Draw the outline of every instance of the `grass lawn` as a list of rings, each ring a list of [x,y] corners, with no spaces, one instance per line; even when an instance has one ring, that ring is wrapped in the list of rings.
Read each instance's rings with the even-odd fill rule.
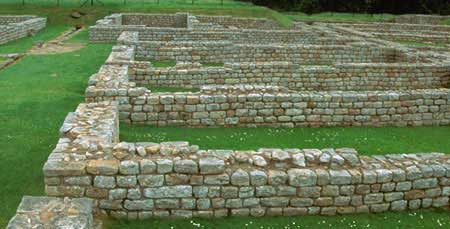
[[[104,6],[86,7],[80,7],[80,0],[61,0],[62,7],[55,7],[56,0],[26,0],[27,4],[21,5],[19,0],[0,0],[0,14],[34,14],[48,17],[49,24],[76,25],[89,25],[94,23],[98,19],[116,12],[137,12],[160,13],[190,12],[194,14],[215,15],[231,15],[241,17],[250,17],[267,18],[275,20],[281,25],[285,27],[292,27],[292,21],[286,16],[278,12],[265,7],[255,6],[251,4],[243,2],[228,0],[224,0],[224,5],[220,5],[221,0],[196,0],[194,5],[191,0],[162,0],[157,5],[155,0],[128,0],[125,6],[121,0],[102,0],[105,4]],[[85,14],[81,19],[74,19],[69,16],[73,11],[79,11]]]
[[[43,30],[35,35],[35,36],[23,38],[13,41],[7,43],[3,45],[0,45],[0,53],[2,54],[15,53],[22,53],[24,52],[33,46],[33,42],[50,40],[56,37],[64,31],[68,29],[69,27],[70,26],[59,25],[55,26],[47,27]]]
[[[97,71],[110,53],[111,45],[89,44],[83,49],[70,53],[53,55],[27,56],[0,73],[0,180],[3,186],[0,190],[0,228],[5,226],[14,213],[23,195],[44,195],[42,167],[58,140],[58,131],[67,113],[74,110],[83,99],[89,76]],[[147,126],[132,126],[122,124],[121,131],[122,140],[133,141],[154,141],[187,140],[204,148],[255,149],[262,147],[286,147],[315,148],[348,146],[357,148],[362,154],[433,151],[450,152],[450,127],[428,128],[329,128],[307,129],[272,129],[268,128],[250,129],[242,128],[222,129],[155,128]],[[34,37],[26,38],[0,46],[0,53],[25,52],[36,40],[48,40],[55,37],[71,25],[90,25],[97,19],[115,12],[131,11],[168,13],[186,11],[201,14],[229,14],[237,16],[267,17],[275,19],[285,26],[291,23],[289,18],[273,10],[233,1],[225,1],[225,6],[220,6],[217,0],[198,0],[195,5],[189,5],[190,1],[167,1],[159,5],[138,0],[131,2],[124,7],[119,0],[102,0],[107,4],[103,7],[94,8],[88,7],[80,9],[88,15],[77,21],[68,16],[73,10],[78,10],[78,0],[61,0],[65,7],[51,7],[56,0],[33,0],[34,4],[14,5],[20,0],[1,0],[0,5],[0,14],[35,14],[48,16],[49,27]],[[427,228],[448,227],[450,223],[450,213],[442,210],[426,210],[415,212],[410,212],[330,217],[292,217],[251,219],[245,218],[178,220],[119,221],[109,220],[105,221],[105,228],[233,228],[292,228],[296,227],[309,228],[325,227],[334,228],[362,227],[379,228]],[[83,31],[67,42],[87,43],[87,32]]]
[[[380,128],[372,127],[350,127],[344,128],[340,127],[318,128],[196,128],[174,127],[156,127],[140,125],[121,124],[120,131],[122,141],[137,142],[189,141],[192,144],[198,145],[203,149],[223,149],[246,150],[255,150],[259,148],[327,148],[350,147],[357,149],[360,154],[371,155],[393,153],[441,152],[450,153],[450,126],[438,127],[384,127]]]
[[[0,181],[4,184],[0,191],[0,227],[4,228],[14,213],[23,195],[44,195],[42,167],[49,154],[53,149],[58,140],[58,130],[68,112],[73,111],[78,104],[83,101],[88,79],[91,74],[95,73],[110,53],[111,45],[88,45],[87,47],[76,52],[57,55],[33,56],[28,56],[11,66],[0,72],[0,124]],[[43,32],[41,36],[51,36],[59,28],[49,28],[47,32]],[[21,48],[21,43],[28,43],[29,41],[24,40],[14,44],[19,47],[9,46],[12,50]]]
[[[328,12],[315,14],[311,15],[307,15],[303,13],[297,12],[285,12],[284,14],[289,18],[293,20],[308,21],[308,20],[321,21],[328,21],[332,20],[339,21],[346,21],[369,22],[381,22],[386,21],[395,17],[394,15],[388,14],[373,14],[375,15],[356,13],[334,13]]]
[[[426,210],[406,212],[399,212],[395,213],[391,212],[380,214],[371,214],[351,215],[330,217],[318,216],[279,217],[247,218],[230,218],[207,220],[209,219],[177,220],[157,220],[135,221],[129,221],[109,220],[104,222],[105,227],[110,229],[129,228],[137,229],[158,228],[182,229],[191,228],[222,228],[226,229],[231,228],[270,229],[286,228],[284,229],[305,228],[331,228],[335,229],[358,228],[384,228],[388,229],[397,228],[401,229],[418,228],[450,228],[450,215],[448,210],[436,209],[438,210]]]

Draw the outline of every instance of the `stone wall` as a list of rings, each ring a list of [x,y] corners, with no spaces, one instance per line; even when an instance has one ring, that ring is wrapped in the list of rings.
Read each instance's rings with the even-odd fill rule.
[[[252,18],[240,19],[230,19],[227,17],[198,16],[188,15],[186,28],[179,28],[178,26],[170,28],[149,27],[141,24],[148,24],[151,22],[142,23],[131,20],[123,23],[122,18],[133,18],[135,14],[123,14],[114,14],[97,21],[96,25],[90,27],[89,32],[91,42],[115,42],[122,32],[127,31],[134,31],[139,32],[139,39],[143,41],[170,41],[174,40],[193,41],[197,40],[208,41],[231,41],[237,43],[298,43],[313,42],[317,39],[330,38],[336,38],[332,36],[327,36],[328,31],[317,28],[311,28],[311,26],[304,26],[296,27],[292,30],[286,30],[275,26],[275,22],[265,19],[256,19]],[[354,39],[347,37],[339,37],[338,39],[354,41]],[[146,14],[149,18],[158,17],[151,14]],[[167,15],[167,17],[176,17],[173,15]],[[138,17],[146,17],[144,14]],[[273,29],[267,30],[268,26]],[[162,23],[162,25],[167,24],[171,23]],[[187,15],[181,13],[178,15]],[[229,29],[230,26],[235,28]]]
[[[107,101],[120,101],[120,119],[128,122],[149,124],[162,126],[167,125],[206,126],[281,126],[289,127],[300,126],[374,126],[391,125],[402,126],[409,125],[413,126],[424,125],[450,125],[450,89],[397,90],[381,91],[322,91],[300,92],[269,86],[242,85],[230,86],[215,86],[205,87],[198,93],[153,93],[145,88],[136,87],[136,83],[129,81],[130,66],[134,65],[135,47],[131,46],[116,46],[105,64],[99,72],[91,77],[89,86],[86,91],[86,101],[90,102]],[[134,33],[124,33],[130,35]]]
[[[199,88],[205,85],[232,85],[247,84],[286,87],[293,90],[310,91],[324,91],[341,90],[345,91],[386,90],[429,89],[447,87],[450,74],[450,65],[437,66],[433,64],[375,64],[371,63],[355,64],[335,64],[331,66],[304,66],[287,62],[228,63],[221,67],[198,67],[189,65],[185,67],[181,64],[174,67],[164,68],[153,68],[149,62],[133,62],[129,71],[129,80],[140,86],[151,88],[156,87],[168,87]]]
[[[21,38],[32,35],[45,28],[46,24],[46,20],[47,19],[33,16],[16,16],[18,17],[10,16],[0,16],[0,44],[2,44]]]
[[[123,31],[132,31],[139,32],[139,38],[143,41],[222,41],[226,40],[238,43],[304,43],[315,39],[313,34],[302,31],[286,30],[274,30],[270,31],[262,30],[233,30],[217,29],[213,30],[205,29],[198,29],[166,28],[162,28],[139,26],[132,26],[100,25],[98,24],[90,27],[89,32],[91,42],[105,42],[114,43]],[[318,37],[320,40],[320,33]]]
[[[159,27],[182,28],[187,28],[188,13],[178,13],[176,14],[122,14],[122,25],[143,25],[149,27]]]
[[[6,25],[12,23],[17,23],[32,19],[36,17],[37,16],[27,15],[21,15],[23,16],[15,15],[0,15],[0,25]]]
[[[202,149],[187,142],[121,142],[119,138],[119,121],[157,125],[218,126],[305,126],[368,125],[372,126],[391,125],[450,125],[450,89],[438,87],[449,83],[448,62],[445,54],[428,50],[424,53],[394,45],[401,53],[401,64],[336,64],[332,67],[308,67],[299,69],[295,63],[239,63],[227,64],[222,68],[207,68],[205,77],[211,77],[221,71],[229,75],[224,80],[239,79],[240,84],[202,86],[200,93],[153,93],[147,89],[135,85],[148,76],[137,73],[142,69],[150,74],[149,62],[135,61],[138,50],[136,43],[142,35],[135,32],[120,32],[123,16],[116,14],[101,20],[91,30],[91,39],[103,41],[117,37],[120,45],[114,46],[108,59],[98,72],[90,77],[86,91],[86,102],[80,104],[75,111],[68,114],[61,128],[59,141],[43,167],[45,190],[49,197],[25,197],[8,227],[65,227],[88,228],[96,226],[92,219],[92,213],[120,218],[141,219],[156,217],[188,218],[193,217],[327,215],[410,210],[434,207],[449,207],[450,187],[450,155],[442,153],[400,154],[365,156],[350,148],[302,149],[251,149],[243,151],[222,149]],[[357,41],[366,40],[378,48],[390,43],[378,40],[369,35],[345,29],[319,26],[320,33],[327,34],[339,39],[351,33]],[[318,80],[328,90],[334,90],[332,85],[367,88],[375,85],[398,90],[378,91],[333,91],[318,90],[317,85],[300,82],[307,72],[311,82],[325,74],[325,80]],[[289,78],[298,79],[298,84],[316,91],[294,91],[287,88],[272,85]],[[203,71],[198,63],[179,63],[171,72],[195,75],[194,70]],[[217,24],[198,22],[190,18],[187,27],[217,28]],[[131,26],[124,30],[150,32],[142,26]],[[252,72],[264,75],[268,69],[281,71],[270,72],[271,77],[255,77]],[[278,31],[291,37],[295,33]],[[416,89],[420,83],[427,89]],[[269,85],[257,85],[260,80]],[[98,36],[97,29],[105,31]],[[339,83],[326,81],[340,79]],[[191,80],[190,85],[201,84]],[[372,86],[371,80],[378,82]],[[246,78],[251,80],[242,84]]]
[[[145,58],[153,60],[172,60],[196,62],[259,62],[282,61],[287,61],[300,64],[313,64],[354,63],[396,62],[401,53],[392,48],[380,47],[372,47],[368,45],[304,45],[288,44],[284,45],[262,44],[235,44],[231,42],[218,42],[199,41],[195,42],[175,42],[171,43],[151,42],[137,42],[137,58]]]
[[[50,196],[86,197],[94,199],[99,211],[117,218],[142,219],[154,217],[177,217],[182,218],[201,217],[248,216],[260,217],[265,216],[326,215],[393,211],[448,206],[450,193],[450,172],[449,155],[439,153],[419,154],[401,154],[369,157],[359,155],[354,149],[264,149],[244,151],[222,150],[203,150],[186,142],[132,143],[113,141],[118,116],[113,114],[118,108],[116,103],[103,102],[99,103],[82,104],[67,117],[60,131],[61,139],[44,166],[46,193]]]
[[[382,39],[398,41],[398,40],[405,41],[427,42],[442,43],[449,43],[450,31],[450,26],[446,25],[432,24],[407,24],[385,23],[338,23],[333,26],[349,28],[360,32],[369,33],[378,38]]]
[[[410,24],[427,24],[436,25],[441,24],[441,22],[445,20],[450,19],[450,16],[430,15],[399,15],[401,16],[396,16],[393,20],[393,22],[397,23]]]
[[[32,228],[69,228],[86,229],[101,228],[101,224],[98,222],[94,222],[93,215],[93,201],[86,198],[71,198],[41,197],[24,196],[17,210],[16,214],[9,222],[7,229]]]
[[[271,30],[282,29],[282,27],[275,21],[267,19],[251,18],[247,18],[227,16],[208,16],[202,15],[204,16],[196,16],[196,19],[201,23],[207,23],[219,25],[222,27],[232,29],[250,29],[267,30]]]

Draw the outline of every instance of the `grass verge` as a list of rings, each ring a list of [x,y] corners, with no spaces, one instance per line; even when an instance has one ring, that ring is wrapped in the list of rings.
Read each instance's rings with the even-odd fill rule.
[[[80,7],[79,1],[62,0],[62,7],[56,7],[55,4],[50,4],[44,0],[36,0],[31,4],[22,5],[16,0],[5,0],[0,2],[0,14],[33,14],[48,17],[48,23],[52,25],[91,25],[97,20],[107,15],[117,12],[135,12],[158,13],[165,13],[188,12],[199,15],[231,15],[241,17],[245,17],[268,18],[277,21],[282,27],[290,27],[292,23],[291,19],[282,14],[268,8],[254,5],[237,1],[224,1],[224,5],[220,5],[220,0],[197,0],[194,5],[189,1],[172,1],[174,0],[161,1],[159,5],[154,2],[144,1],[130,1],[125,5],[121,4],[123,1],[111,0],[104,1],[105,5],[97,5],[94,7]],[[82,12],[85,15],[79,19],[74,19],[69,16],[74,11]]]
[[[60,25],[56,26],[47,27],[43,30],[36,34],[35,36],[22,38],[14,41],[9,42],[3,45],[0,45],[0,53],[4,54],[13,53],[23,53],[29,49],[33,46],[34,42],[41,41],[47,41],[57,37],[59,35],[63,32],[69,28],[69,26]]]
[[[237,228],[260,229],[270,228],[274,229],[283,228],[287,229],[294,228],[331,228],[335,229],[358,228],[400,228],[404,229],[411,228],[446,228],[450,227],[450,215],[447,210],[437,209],[435,210],[427,210],[404,212],[390,212],[379,214],[371,214],[349,215],[329,217],[323,216],[274,217],[252,218],[228,218],[218,219],[168,220],[153,220],[139,221],[109,220],[104,222],[105,227],[110,229],[129,228],[137,229],[152,228],[168,228],[172,229],[203,228],[211,228],[220,229]]]
[[[198,145],[203,149],[223,149],[246,150],[255,150],[259,148],[328,148],[351,147],[357,149],[360,154],[369,155],[397,153],[439,152],[450,153],[450,126],[438,127],[344,127],[316,128],[205,128],[163,127],[156,128],[151,126],[139,125],[121,124],[120,132],[122,141],[138,142],[188,141],[192,144]]]
[[[89,76],[97,71],[104,62],[111,49],[111,45],[88,45],[87,47],[76,52],[63,54],[38,56],[39,55],[28,56],[0,72],[0,124],[0,173],[0,180],[4,185],[0,190],[0,227],[5,228],[8,221],[13,215],[23,195],[44,195],[42,167],[48,155],[53,149],[58,140],[58,130],[68,112],[73,111],[78,104],[83,101],[84,93]]]

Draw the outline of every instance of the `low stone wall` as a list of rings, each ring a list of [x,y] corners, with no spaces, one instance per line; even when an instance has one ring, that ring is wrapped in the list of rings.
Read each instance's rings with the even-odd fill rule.
[[[269,86],[239,85],[233,86],[217,86],[203,87],[199,93],[153,93],[145,88],[135,87],[136,83],[129,81],[129,74],[135,54],[135,46],[116,46],[105,64],[99,72],[91,77],[89,86],[86,91],[86,101],[90,102],[107,101],[120,101],[120,119],[129,122],[156,125],[216,126],[282,126],[286,127],[303,126],[376,126],[391,125],[402,126],[409,125],[413,126],[424,125],[450,125],[450,89],[432,89],[397,91],[334,91],[300,92]]]
[[[200,93],[147,93],[137,97],[130,97],[129,104],[123,104],[120,109],[122,120],[135,123],[142,123],[159,126],[172,125],[182,125],[194,127],[209,126],[281,126],[285,127],[306,126],[381,126],[392,125],[397,126],[446,125],[450,124],[450,106],[449,89],[437,90],[419,90],[404,92],[389,91],[383,92],[300,92],[264,93],[264,87],[257,92],[249,92],[240,88],[237,93],[229,93],[225,92],[214,94],[204,88]],[[111,98],[103,97],[103,99],[109,100]],[[217,91],[214,87],[211,91]]]
[[[13,23],[18,23],[35,18],[37,16],[27,15],[0,15],[0,25],[5,25]]]
[[[143,25],[149,27],[160,27],[181,28],[187,28],[188,22],[187,23],[188,17],[188,13],[178,13],[176,14],[122,14],[122,25]]]
[[[450,19],[450,16],[430,15],[399,15],[401,16],[396,16],[393,20],[393,22],[397,23],[412,24],[427,24],[436,25],[441,24],[441,22],[445,20]]]
[[[271,86],[282,86],[293,90],[324,91],[341,90],[345,91],[354,90],[358,91],[367,90],[392,90],[427,89],[447,87],[450,76],[450,65],[420,64],[409,64],[405,63],[395,64],[335,64],[331,66],[304,66],[287,62],[228,63],[221,67],[200,67],[184,65],[167,68],[153,68],[149,62],[134,62],[130,64],[129,75],[129,80],[140,86],[149,87],[170,87],[199,88],[205,85],[230,85],[247,84]]]
[[[21,38],[32,35],[45,28],[46,24],[46,18],[41,18],[34,16],[0,16],[0,44],[2,44]]]
[[[275,21],[267,19],[259,18],[247,18],[227,16],[210,16],[200,15],[195,17],[200,23],[204,23],[213,24],[219,25],[225,28],[236,29],[248,29],[269,30],[273,30],[282,29],[282,27]]]
[[[369,33],[378,38],[387,40],[402,41],[430,42],[439,43],[448,43],[450,38],[450,26],[446,25],[439,25],[439,23],[433,24],[407,24],[385,23],[366,23],[362,24],[348,23],[340,23],[333,26],[349,28],[360,32]]]
[[[152,42],[136,42],[137,51],[135,55],[139,58],[145,58],[153,60],[172,60],[196,62],[196,61],[205,63],[212,62],[259,62],[282,61],[287,61],[300,64],[322,64],[345,63],[360,63],[395,62],[403,55],[394,48],[368,46],[370,44],[350,45],[299,45],[245,44],[234,44],[231,42],[211,42],[199,41],[197,42],[176,42],[172,43]]]
[[[297,43],[314,42],[315,39],[327,38],[333,38],[345,40],[355,40],[347,37],[337,37],[327,34],[328,32],[321,29],[297,27],[293,30],[285,30],[275,26],[275,22],[265,19],[228,19],[228,17],[196,16],[188,15],[186,28],[178,28],[181,26],[177,26],[170,28],[164,28],[164,25],[169,23],[162,23],[160,27],[149,27],[142,24],[149,24],[148,20],[144,23],[138,22],[134,23],[134,19],[127,22],[122,21],[122,17],[129,18],[134,16],[126,14],[114,14],[97,21],[96,25],[89,27],[89,33],[90,41],[95,42],[115,42],[122,32],[127,31],[139,32],[139,39],[144,41],[228,41],[238,43]],[[138,17],[159,17],[151,14],[144,15]],[[167,17],[173,18],[175,15],[167,15]],[[150,25],[157,25],[158,18],[155,23]],[[274,29],[267,30],[268,26]],[[238,25],[238,27],[231,25],[233,24]],[[181,13],[178,15],[187,15]]]
[[[227,40],[236,43],[304,43],[306,39],[313,40],[314,38],[313,34],[300,31],[280,30],[267,31],[263,30],[230,30],[218,29],[214,30],[204,29],[195,29],[169,28],[157,28],[141,26],[122,26],[98,25],[98,24],[89,28],[89,38],[91,42],[104,42],[115,43],[122,32],[129,31],[139,32],[140,40],[145,41],[222,41]]]
[[[202,150],[186,142],[134,143],[111,141],[118,118],[112,111],[117,111],[117,104],[109,102],[81,104],[76,111],[67,117],[60,132],[61,139],[44,166],[46,193],[50,196],[86,197],[94,199],[99,211],[117,218],[142,219],[154,217],[177,217],[182,218],[201,217],[248,216],[260,217],[264,216],[327,215],[392,211],[448,206],[450,193],[450,156],[441,153],[419,154],[403,154],[368,157],[360,156],[354,149],[260,149],[256,151]]]

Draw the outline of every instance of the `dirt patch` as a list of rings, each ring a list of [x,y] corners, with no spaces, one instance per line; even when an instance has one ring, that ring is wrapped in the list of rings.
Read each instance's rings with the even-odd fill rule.
[[[83,31],[83,28],[73,28],[66,31],[62,34],[56,38],[48,42],[41,45],[35,46],[28,51],[28,54],[32,55],[36,55],[55,54],[72,52],[80,49],[86,46],[84,44],[74,43],[64,43],[64,42],[80,32]]]
[[[32,48],[29,52],[30,55],[38,55],[53,54],[66,53],[75,51],[80,49],[84,47],[85,46],[84,44],[66,43],[48,43],[41,46],[43,47],[38,47]]]

